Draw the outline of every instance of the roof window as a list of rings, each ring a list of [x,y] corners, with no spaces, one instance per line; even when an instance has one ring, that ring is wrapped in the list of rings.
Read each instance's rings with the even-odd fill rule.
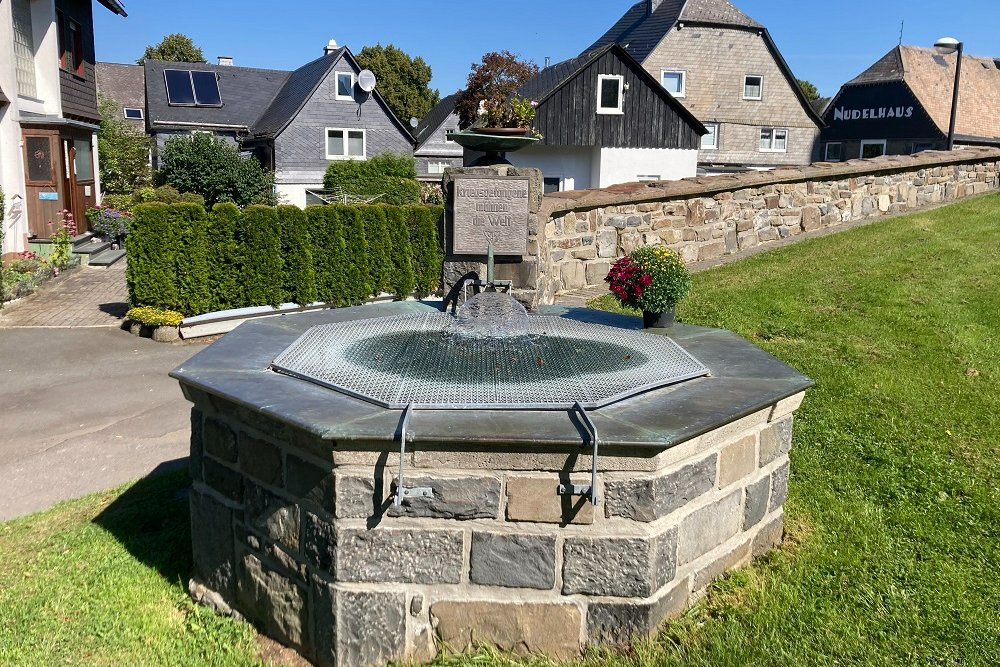
[[[164,73],[168,105],[175,106],[222,107],[222,102],[217,76],[214,71],[166,69]]]

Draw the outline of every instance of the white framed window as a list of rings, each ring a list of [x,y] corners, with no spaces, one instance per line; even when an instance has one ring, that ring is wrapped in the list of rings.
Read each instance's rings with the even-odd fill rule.
[[[547,176],[543,178],[543,193],[545,194],[559,192],[563,190],[562,178],[558,176]]]
[[[353,72],[336,72],[336,100],[354,100],[354,95],[355,77]]]
[[[636,177],[638,182],[653,182],[662,180],[660,175],[650,174],[641,174]]]
[[[349,159],[362,160],[366,159],[366,130],[359,129],[327,128],[325,132],[326,150],[326,159],[331,160],[338,160]]]
[[[825,146],[824,160],[828,162],[837,162],[842,161],[843,157],[842,142],[828,142]]]
[[[882,156],[886,154],[887,140],[863,140],[861,143],[860,157],[863,159],[873,158]]]
[[[701,150],[717,150],[719,147],[719,123],[704,123],[705,127],[709,132],[701,137]]]
[[[684,98],[686,95],[686,71],[678,70],[663,69],[661,72],[661,82],[664,88],[676,98]]]
[[[743,99],[748,100],[762,100],[763,96],[763,88],[764,80],[762,75],[746,75],[744,81]]]
[[[432,161],[428,163],[428,167],[427,172],[430,175],[443,175],[445,171],[451,165],[447,162]]]
[[[142,120],[144,116],[142,108],[124,107],[123,110],[123,114],[124,118],[129,119]]]
[[[445,143],[454,143],[454,138],[451,136],[458,131],[456,128],[449,128],[445,130]]]
[[[619,75],[598,75],[598,85],[597,114],[623,114],[623,106],[624,77]]]
[[[762,128],[760,134],[760,143],[759,150],[762,152],[787,152],[788,138],[788,130],[777,128]]]

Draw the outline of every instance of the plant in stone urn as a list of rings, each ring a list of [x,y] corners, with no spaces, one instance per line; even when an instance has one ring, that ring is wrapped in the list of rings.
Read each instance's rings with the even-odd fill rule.
[[[679,255],[663,246],[643,246],[617,261],[612,267],[605,281],[609,283],[611,292],[623,306],[642,311],[645,328],[671,326],[674,321],[674,307],[689,293],[692,281],[689,271]]]
[[[529,61],[522,61],[508,51],[486,53],[481,63],[473,65],[465,90],[460,93],[456,102],[456,110],[460,119],[460,127],[464,130],[474,128],[476,132],[500,130],[510,133],[526,134],[531,132],[535,105],[533,101],[518,96],[517,91],[539,71],[537,65]]]

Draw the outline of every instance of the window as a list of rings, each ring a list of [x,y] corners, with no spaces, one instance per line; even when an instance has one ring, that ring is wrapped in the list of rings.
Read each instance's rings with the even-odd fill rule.
[[[676,98],[681,98],[685,97],[686,92],[686,72],[675,70],[661,70],[661,82],[665,89],[669,92]]]
[[[327,159],[366,159],[366,130],[333,129],[326,129],[326,145]]]
[[[34,50],[31,14],[29,0],[12,0],[13,51],[18,94],[27,97],[37,97]]]
[[[598,102],[597,114],[623,114],[623,95],[624,77],[615,75],[599,75],[598,80]]]
[[[140,108],[124,107],[123,112],[124,118],[128,119],[132,119],[141,120],[144,118],[143,110]]]
[[[744,82],[744,89],[743,98],[749,100],[762,100],[763,86],[763,77],[758,75],[746,75]]]
[[[427,173],[431,175],[439,175],[444,174],[445,170],[451,165],[446,162],[429,162],[428,165]]]
[[[886,154],[886,140],[866,140],[861,142],[861,158],[865,159],[879,157]]]
[[[48,136],[27,136],[25,140],[25,148],[27,172],[27,182],[32,183],[42,183],[47,184],[54,181],[51,140]]]
[[[454,139],[451,135],[459,131],[455,128],[449,128],[445,130],[445,141],[448,143],[454,143]]]
[[[562,179],[559,177],[543,177],[543,193],[546,194],[558,192],[561,190]]]
[[[934,149],[935,144],[931,142],[918,142],[913,144],[912,153],[915,154],[920,152]]]
[[[60,66],[80,77],[84,75],[83,41],[82,28],[75,20],[64,21],[65,29],[59,31],[62,43],[60,47]]]
[[[217,75],[212,71],[197,71],[166,69],[164,73],[168,104],[172,106],[194,106],[217,107],[222,106],[221,94],[219,89]]]
[[[653,182],[662,180],[660,175],[641,175],[641,174],[636,177],[638,182]]]
[[[838,162],[842,160],[842,143],[837,142],[826,143],[824,159],[828,162]]]
[[[75,150],[74,173],[78,181],[88,181],[94,179],[93,168],[92,146],[90,140],[74,139],[73,146]]]
[[[336,75],[336,82],[337,86],[336,95],[336,99],[341,100],[353,100],[354,86],[354,74],[350,72],[338,72]]]
[[[788,134],[788,129],[766,128],[762,128],[760,135],[760,152],[787,152]]]
[[[716,123],[705,123],[705,126],[709,133],[701,137],[701,149],[706,150],[714,150],[718,149],[719,145],[718,141],[719,137],[719,125]]]

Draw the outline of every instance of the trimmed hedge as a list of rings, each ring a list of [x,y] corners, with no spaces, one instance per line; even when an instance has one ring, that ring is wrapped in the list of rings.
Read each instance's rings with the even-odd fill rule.
[[[340,306],[359,304],[385,291],[404,299],[417,290],[422,296],[433,292],[440,283],[443,255],[438,243],[438,228],[443,215],[441,207],[372,205],[310,207],[304,211],[292,206],[269,207],[252,206],[241,211],[232,204],[217,204],[210,215],[199,205],[151,203],[135,207],[135,222],[129,238],[127,279],[131,304],[178,311],[190,316],[212,311],[289,302],[306,304],[318,301]]]

